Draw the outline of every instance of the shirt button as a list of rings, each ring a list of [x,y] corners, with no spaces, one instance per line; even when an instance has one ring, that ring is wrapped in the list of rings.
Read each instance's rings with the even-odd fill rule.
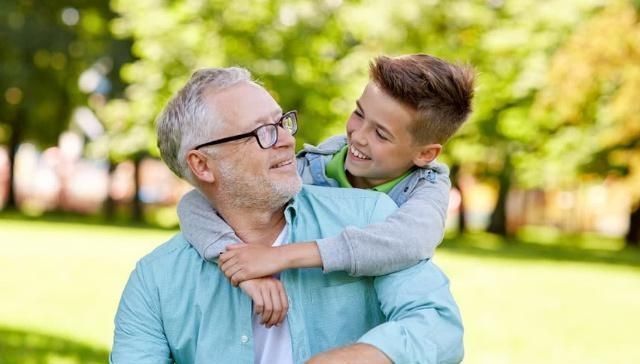
[[[240,339],[242,343],[247,343],[249,340],[248,336],[244,335],[242,335]]]

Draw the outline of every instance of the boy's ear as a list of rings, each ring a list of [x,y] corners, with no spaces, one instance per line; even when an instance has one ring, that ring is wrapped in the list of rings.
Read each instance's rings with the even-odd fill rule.
[[[215,176],[212,169],[213,165],[210,162],[210,158],[204,153],[196,150],[192,150],[187,153],[186,160],[189,167],[192,172],[197,179],[203,182],[208,183],[213,183],[215,180]]]
[[[424,167],[431,162],[437,158],[440,154],[442,150],[442,144],[429,144],[427,145],[419,146],[414,156],[413,161],[414,165],[420,167]]]

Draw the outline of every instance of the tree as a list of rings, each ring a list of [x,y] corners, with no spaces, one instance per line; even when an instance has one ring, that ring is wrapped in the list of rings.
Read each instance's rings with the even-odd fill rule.
[[[112,2],[120,17],[113,23],[116,34],[134,39],[133,49],[138,60],[123,69],[123,74],[130,85],[125,99],[112,102],[101,115],[107,124],[108,136],[103,143],[124,156],[144,149],[157,156],[152,122],[162,106],[197,67],[241,64],[252,70],[285,107],[299,109],[302,122],[299,142],[316,142],[329,135],[344,132],[343,122],[366,81],[367,63],[377,54],[428,53],[450,60],[457,60],[473,64],[479,73],[474,116],[445,149],[445,157],[456,169],[469,167],[496,182],[500,192],[493,223],[494,231],[505,234],[505,205],[510,185],[538,186],[546,182],[535,169],[541,167],[535,157],[556,131],[541,118],[532,117],[531,111],[535,96],[543,85],[549,59],[555,50],[579,23],[602,5],[596,0],[553,0],[542,6],[535,0],[508,1],[454,0],[423,3],[412,1],[331,1],[289,0],[181,2],[160,5],[150,2],[132,2],[122,0]]]
[[[572,151],[574,165],[581,174],[595,174],[600,176],[615,175],[623,176],[636,185],[640,179],[640,75],[640,23],[638,15],[640,3],[627,1],[614,1],[576,31],[553,57],[546,86],[537,99],[537,109],[549,116],[548,120],[583,137]],[[640,197],[637,193],[631,197],[633,207],[629,219],[630,227],[625,239],[629,245],[640,245],[639,209]]]
[[[87,104],[87,95],[81,92],[78,83],[82,73],[94,68],[102,76],[95,85],[97,93],[107,93],[119,87],[119,80],[108,71],[119,66],[128,55],[126,42],[113,42],[108,29],[108,20],[112,15],[106,3],[99,1],[52,1],[35,3],[29,0],[15,1],[1,0],[0,5],[0,35],[4,41],[0,43],[0,90],[5,98],[0,103],[0,143],[7,144],[12,172],[18,144],[30,141],[42,147],[54,145],[62,131],[68,128],[71,114],[75,106]],[[15,208],[13,172],[10,173],[8,208]],[[93,102],[100,102],[98,97]]]

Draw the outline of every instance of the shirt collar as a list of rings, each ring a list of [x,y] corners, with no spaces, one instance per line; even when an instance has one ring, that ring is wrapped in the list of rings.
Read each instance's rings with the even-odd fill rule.
[[[348,149],[348,146],[344,146],[341,150],[336,153],[326,166],[326,176],[337,181],[339,186],[345,188],[351,188],[352,186],[349,181],[346,174],[345,160]],[[371,188],[373,190],[384,193],[389,193],[393,188],[413,171],[413,168],[402,175],[392,180]]]

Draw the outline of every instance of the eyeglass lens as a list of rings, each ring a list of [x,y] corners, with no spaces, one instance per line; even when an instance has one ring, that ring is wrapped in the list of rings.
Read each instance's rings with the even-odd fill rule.
[[[278,125],[282,125],[283,128],[292,135],[295,135],[297,128],[297,123],[295,119],[295,115],[287,113],[289,114],[285,114],[278,124],[274,125],[266,125],[262,127],[257,130],[258,141],[262,148],[269,148],[273,146],[277,142],[278,134]]]

